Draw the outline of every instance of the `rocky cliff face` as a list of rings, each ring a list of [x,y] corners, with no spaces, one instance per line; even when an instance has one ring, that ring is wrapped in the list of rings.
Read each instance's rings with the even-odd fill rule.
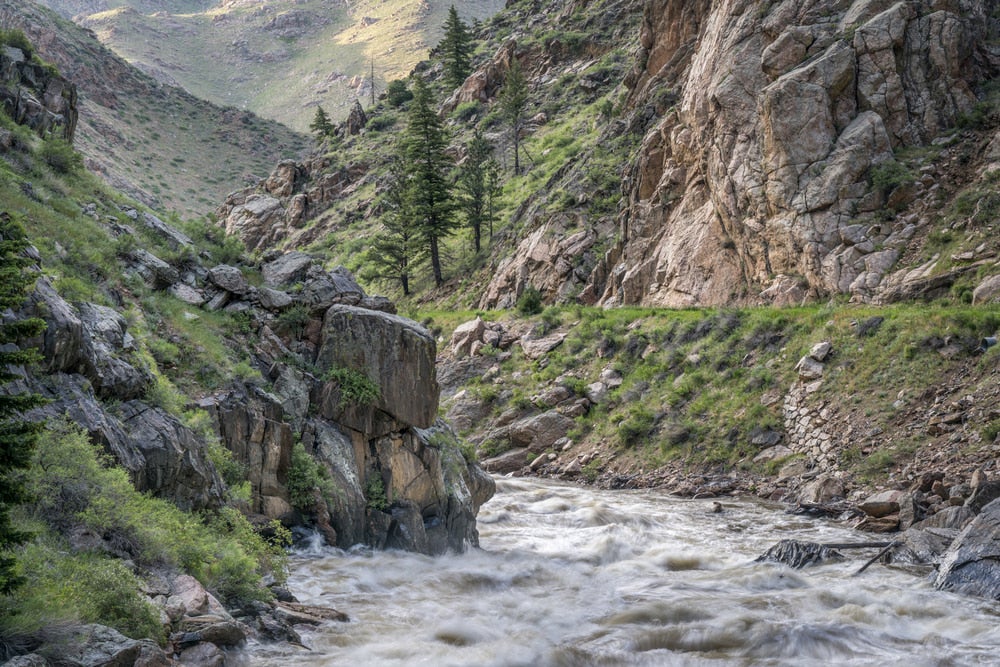
[[[627,209],[620,217],[620,240],[591,277],[589,295],[606,305],[628,303],[674,306],[764,301],[788,303],[832,293],[871,297],[916,231],[904,221],[886,221],[881,215],[887,196],[870,185],[871,169],[891,160],[895,149],[929,143],[975,104],[978,86],[997,74],[1000,56],[990,37],[997,31],[995,8],[984,2],[786,1],[777,3],[652,0],[646,4],[636,67],[627,79],[630,106],[640,109],[667,94],[677,102],[646,131],[642,147],[627,174]]]
[[[219,440],[242,468],[251,488],[248,510],[264,519],[277,518],[290,525],[315,523],[330,543],[345,548],[359,543],[437,554],[478,544],[475,517],[478,507],[493,494],[493,481],[473,462],[465,459],[449,426],[437,418],[438,388],[435,372],[435,340],[423,327],[393,314],[388,300],[367,296],[343,268],[327,273],[304,254],[278,256],[264,266],[265,284],[254,288],[234,266],[178,270],[146,250],[134,250],[126,271],[189,304],[191,318],[201,309],[242,313],[252,332],[250,357],[266,376],[262,381],[238,383],[199,399],[195,407],[207,411]],[[207,446],[204,435],[157,403],[154,391],[156,369],[122,316],[109,307],[65,301],[44,277],[39,279],[23,315],[44,318],[49,328],[34,344],[45,355],[41,367],[10,390],[36,390],[51,401],[34,413],[40,419],[68,418],[79,424],[129,472],[136,487],[194,511],[220,506],[227,490]],[[290,493],[294,442],[299,440],[332,482],[327,489],[316,488],[306,505]],[[157,232],[184,244],[191,241],[158,219]],[[350,382],[368,383],[372,393],[362,396]],[[302,286],[295,294],[283,290],[293,282]]]
[[[26,54],[22,49],[7,45],[0,47],[0,104],[8,115],[16,122],[29,127],[41,136],[56,135],[72,143],[78,118],[76,86],[41,63],[31,61],[30,54]]]

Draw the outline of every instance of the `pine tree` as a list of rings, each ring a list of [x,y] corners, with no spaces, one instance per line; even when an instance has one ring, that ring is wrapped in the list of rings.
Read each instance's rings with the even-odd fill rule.
[[[384,212],[381,217],[383,227],[373,238],[367,254],[372,277],[383,282],[399,282],[405,297],[410,294],[410,279],[414,270],[424,258],[408,206],[410,198],[407,179],[404,173],[401,160],[397,158],[390,164],[390,178],[386,192],[381,201]]]
[[[458,184],[461,194],[461,206],[465,215],[467,224],[473,231],[474,250],[478,254],[481,250],[482,227],[488,220],[489,183],[487,169],[493,147],[476,129],[472,138],[466,146],[466,158],[459,168]]]
[[[444,26],[445,34],[440,45],[445,68],[446,83],[453,88],[460,86],[471,73],[472,38],[468,27],[460,18],[454,5],[450,7],[448,17]]]
[[[325,111],[321,106],[318,106],[312,122],[310,125],[310,129],[316,137],[317,142],[321,142],[325,138],[333,133],[334,127],[329,117]]]
[[[407,187],[407,205],[416,227],[416,232],[422,241],[430,259],[436,287],[443,283],[442,263],[440,242],[454,231],[455,225],[453,196],[448,176],[453,165],[445,153],[447,140],[441,120],[433,107],[432,93],[418,77],[413,84],[413,98],[408,113],[408,125],[403,137],[402,151],[404,167],[408,176]]]
[[[9,552],[10,548],[24,541],[28,536],[15,529],[10,520],[10,510],[16,505],[27,500],[23,485],[16,472],[28,466],[41,425],[24,421],[20,416],[23,412],[41,404],[43,400],[39,395],[25,392],[0,393],[0,593],[9,593],[20,583],[14,573],[15,558]],[[0,213],[0,311],[18,308],[24,303],[28,287],[34,283],[34,277],[26,269],[32,262],[22,253],[28,246],[23,228],[6,213]],[[10,344],[39,334],[46,328],[43,320],[34,318],[11,321],[0,325],[0,350]],[[40,359],[35,349],[20,350],[12,349],[0,352],[0,384],[6,384],[21,377],[14,369],[18,366],[33,363]]]
[[[527,83],[517,59],[512,58],[499,99],[501,115],[507,123],[512,135],[512,141],[514,149],[514,174],[520,174],[520,133],[523,128],[524,116],[528,99]]]

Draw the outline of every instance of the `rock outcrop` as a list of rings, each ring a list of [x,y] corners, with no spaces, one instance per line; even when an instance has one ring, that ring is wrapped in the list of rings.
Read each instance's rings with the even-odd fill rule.
[[[0,105],[14,122],[27,126],[43,137],[57,136],[69,142],[73,141],[78,116],[76,87],[52,69],[31,58],[32,54],[14,46],[6,45],[0,47]]]
[[[870,170],[891,159],[893,149],[929,142],[975,104],[974,85],[995,74],[996,62],[984,47],[989,24],[983,3],[880,2],[873,0],[836,4],[824,1],[760,3],[649,0],[646,6],[639,58],[626,82],[630,89],[629,104],[639,109],[663,90],[675,91],[678,103],[650,128],[628,176],[629,206],[620,219],[620,241],[593,275],[592,293],[605,305],[629,303],[676,306],[764,301],[785,290],[767,291],[793,276],[810,296],[840,293],[869,295],[896,261],[911,232],[902,224],[884,224],[877,216],[888,195],[869,186]]]

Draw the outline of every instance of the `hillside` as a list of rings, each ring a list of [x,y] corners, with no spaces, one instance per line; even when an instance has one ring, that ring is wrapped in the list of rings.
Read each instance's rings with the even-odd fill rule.
[[[376,89],[382,91],[389,80],[403,78],[439,39],[450,2],[443,1],[367,0],[356,2],[333,0],[242,2],[238,0],[183,2],[128,1],[110,2],[75,2],[71,0],[46,0],[42,3],[92,30],[102,42],[132,64],[163,83],[179,86],[200,98],[221,106],[234,107],[277,121],[304,133],[320,104],[337,119],[344,118],[355,98],[367,99],[371,90],[371,71],[374,66]],[[477,0],[457,4],[465,20],[485,19],[504,6],[502,0]]]
[[[515,3],[476,31],[475,71],[457,91],[444,85],[440,60],[427,61],[416,70],[435,90],[457,164],[476,129],[493,144],[501,169],[492,238],[485,252],[474,254],[464,229],[449,239],[450,281],[438,291],[418,281],[418,299],[440,304],[509,309],[528,288],[539,290],[546,302],[616,305],[787,305],[842,296],[860,302],[887,303],[919,297],[993,298],[998,271],[996,234],[998,157],[995,138],[999,120],[997,21],[975,8],[935,16],[955,29],[939,58],[923,60],[917,47],[882,74],[871,71],[871,44],[895,15],[867,5],[831,13],[816,8],[763,14],[746,6],[731,16],[754,49],[743,88],[729,91],[724,69],[709,68],[721,33],[697,33],[698,25],[715,26],[728,15],[722,8],[690,7],[680,21],[693,32],[672,33],[674,17],[663,3],[606,0],[598,3]],[[321,254],[364,275],[366,240],[380,226],[389,162],[407,113],[385,100],[370,111],[366,131],[332,140],[314,160],[299,165],[295,184],[257,219],[242,204],[249,197],[275,195],[262,185],[236,194],[217,212],[221,222],[262,238],[256,230],[269,229],[268,241]],[[513,174],[512,135],[499,110],[504,76],[514,58],[528,77],[529,93],[522,135],[524,170]],[[900,18],[898,38],[924,45],[934,24],[917,2]],[[334,190],[311,195],[305,215],[291,200],[325,178],[338,183]],[[799,52],[793,38],[800,33],[821,35],[813,52]],[[896,96],[878,107],[873,96],[884,78]],[[809,104],[797,89],[810,90]]]
[[[79,121],[75,141],[92,171],[100,174],[110,185],[161,211],[169,210],[186,217],[206,214],[230,191],[266,174],[279,159],[301,156],[307,144],[306,138],[287,128],[231,106],[225,108],[205,102],[180,89],[161,84],[132,67],[94,39],[93,34],[35,4],[11,0],[0,0],[0,14],[4,26],[21,28],[36,45],[41,56],[56,65],[77,87],[79,95]]]

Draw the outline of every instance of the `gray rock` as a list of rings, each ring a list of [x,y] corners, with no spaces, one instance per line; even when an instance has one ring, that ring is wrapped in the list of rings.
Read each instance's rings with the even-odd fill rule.
[[[526,467],[528,463],[528,457],[532,455],[526,447],[518,447],[510,450],[494,457],[488,458],[482,462],[483,467],[490,473],[499,474],[505,474],[517,472]]]
[[[363,373],[379,387],[379,397],[373,406],[403,423],[423,428],[431,426],[436,419],[439,394],[435,369],[436,345],[433,337],[424,328],[412,321],[398,316],[344,305],[334,305],[325,314],[322,332],[322,342],[315,362],[321,369],[346,368]]]
[[[996,499],[1000,497],[1000,480],[981,482],[972,492],[965,502],[965,505],[974,513],[978,513],[987,505]]]
[[[844,488],[842,480],[831,475],[823,474],[806,484],[801,490],[799,494],[799,502],[817,504],[825,503],[838,498],[843,498],[844,494]]]
[[[3,667],[48,667],[49,664],[45,658],[37,654],[31,654],[16,656],[5,662]]]
[[[136,249],[131,251],[130,255],[136,266],[137,270],[147,283],[156,288],[164,288],[177,283],[180,279],[179,272],[172,266],[158,257],[143,249]]]
[[[59,636],[53,643],[58,642],[59,664],[71,667],[123,667],[136,664],[143,656],[148,664],[170,665],[167,655],[150,640],[136,640],[128,638],[112,628],[100,625],[93,624],[70,627],[64,636]]]
[[[47,278],[42,277],[37,280],[34,289],[25,308],[25,317],[40,317],[46,321],[47,327],[40,340],[32,340],[27,343],[40,347],[45,360],[43,367],[46,371],[54,372],[75,370],[79,362],[83,345],[83,325],[75,309],[56,292]]]
[[[208,280],[213,284],[229,293],[241,296],[248,292],[250,287],[242,273],[238,268],[227,265],[219,265],[209,270],[208,275]]]
[[[784,564],[796,569],[819,564],[844,560],[844,556],[837,551],[816,543],[793,540],[781,540],[756,559],[756,562],[775,562]]]
[[[271,311],[280,311],[290,306],[293,302],[292,297],[285,292],[265,287],[260,287],[257,291],[258,300],[262,308]]]
[[[973,304],[983,304],[1000,302],[1000,275],[994,275],[986,278],[973,290]]]
[[[314,314],[326,311],[331,305],[340,304],[354,306],[360,304],[365,295],[362,289],[346,269],[338,267],[331,271],[307,281],[298,298],[303,303],[309,307]]]
[[[878,493],[871,496],[859,504],[859,509],[867,515],[871,517],[880,518],[899,512],[900,508],[899,500],[904,494],[900,491],[891,490]]]
[[[562,333],[557,333],[541,338],[536,339],[524,337],[519,341],[525,356],[531,359],[538,359],[562,344],[566,338],[566,334]]]
[[[280,287],[304,280],[314,261],[309,255],[299,252],[291,252],[283,255],[263,265],[262,274],[265,284],[272,287]]]
[[[143,212],[141,217],[146,226],[151,229],[159,236],[164,239],[175,249],[192,246],[193,242],[187,235],[166,223],[154,215],[147,212]]]
[[[801,358],[795,367],[800,379],[807,382],[822,378],[824,370],[823,364],[808,355]]]
[[[451,355],[457,358],[465,357],[470,355],[474,343],[482,341],[485,330],[485,325],[483,321],[480,317],[476,317],[476,319],[460,324],[454,331],[448,344],[448,348]]]
[[[575,423],[573,420],[555,411],[549,411],[538,415],[520,420],[511,425],[509,433],[511,442],[515,447],[527,447],[532,453],[540,453],[553,446],[559,440],[565,436]]]
[[[169,288],[169,292],[176,298],[193,306],[200,306],[204,304],[207,299],[202,291],[183,283],[176,283]]]
[[[832,350],[832,344],[828,341],[824,341],[814,345],[810,350],[809,357],[819,362],[824,362],[827,358]]]
[[[143,396],[153,382],[153,375],[141,360],[133,354],[134,344],[131,336],[126,332],[127,324],[124,318],[111,308],[82,302],[79,306],[80,320],[83,326],[83,337],[81,351],[80,370],[92,383],[99,397],[126,400]]]
[[[1000,500],[995,500],[985,506],[982,510],[962,531],[942,558],[935,584],[937,588],[1000,601]]]
[[[205,452],[204,445],[191,430],[163,409],[135,400],[121,404],[121,423],[135,450],[139,452],[144,461],[142,473],[137,482],[137,488],[169,499],[183,509],[192,511],[216,507],[221,504],[223,484]]]
[[[358,305],[363,308],[396,315],[397,311],[395,304],[385,296],[364,296],[361,300]]]

